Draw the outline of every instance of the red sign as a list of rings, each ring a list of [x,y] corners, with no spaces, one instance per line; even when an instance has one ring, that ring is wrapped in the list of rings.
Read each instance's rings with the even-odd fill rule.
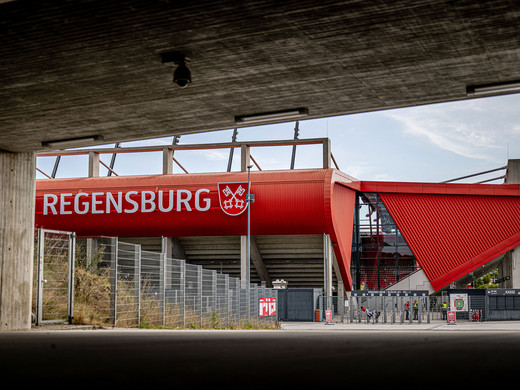
[[[260,297],[259,300],[259,317],[275,316],[277,313],[277,305],[276,298],[272,297]]]
[[[233,216],[239,215],[245,211],[247,207],[246,196],[247,192],[248,184],[247,182],[240,182],[236,183],[218,183],[218,187],[219,201],[221,209],[227,214]]]
[[[454,311],[448,311],[447,314],[448,323],[456,323],[456,312]]]
[[[332,311],[330,310],[326,310],[326,322],[332,322]]]

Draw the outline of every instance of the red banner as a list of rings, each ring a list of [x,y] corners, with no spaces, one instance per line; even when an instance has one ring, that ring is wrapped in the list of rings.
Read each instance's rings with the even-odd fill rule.
[[[272,297],[260,297],[259,300],[259,316],[262,317],[274,316],[277,315],[277,303],[276,298]]]

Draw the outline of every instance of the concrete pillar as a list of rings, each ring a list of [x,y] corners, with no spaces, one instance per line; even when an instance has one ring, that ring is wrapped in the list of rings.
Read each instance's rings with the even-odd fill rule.
[[[99,153],[90,151],[92,152],[89,152],[88,169],[88,177],[98,177],[99,175],[99,165],[100,157]]]
[[[510,279],[498,285],[501,288],[509,288],[520,289],[520,247],[516,247],[505,256],[498,268],[499,273],[498,277],[501,278],[509,276]],[[513,160],[508,160],[505,184],[520,184],[520,159],[515,159]]]
[[[162,250],[166,255],[169,258],[180,260],[185,260],[186,256],[178,238],[176,237],[162,237]]]
[[[520,289],[520,247],[516,247],[516,248],[512,250],[511,263],[511,276],[510,280],[505,283],[510,282],[510,286],[506,284],[506,288]]]
[[[241,145],[241,171],[243,172],[247,172],[247,166],[249,166],[251,161],[250,151],[250,147],[247,145]]]
[[[506,173],[505,184],[520,184],[520,159],[515,159],[513,160],[508,160],[507,169]]]
[[[35,202],[36,158],[35,153],[16,153],[0,152],[0,180],[1,184],[0,195],[0,330],[4,331],[19,330],[29,330],[31,326],[32,300],[32,289],[34,254],[34,224]]]
[[[332,167],[331,166],[331,144],[330,139],[328,139],[323,142],[323,167],[324,169]]]
[[[338,301],[342,301],[344,299],[345,295],[345,289],[344,284],[336,257],[333,250],[330,252],[332,253],[334,270],[334,274],[336,275],[337,283],[337,293]]]
[[[332,296],[333,264],[332,251],[332,247],[329,235],[325,234],[323,235],[324,253],[324,292],[326,299],[325,309],[328,310],[331,308],[332,304],[331,298]]]
[[[173,150],[168,148],[164,148],[163,151],[163,174],[173,174]]]
[[[502,261],[498,264],[498,278],[509,277],[509,280],[504,281],[499,284],[499,288],[520,289],[520,247],[517,247],[510,251],[504,256]]]

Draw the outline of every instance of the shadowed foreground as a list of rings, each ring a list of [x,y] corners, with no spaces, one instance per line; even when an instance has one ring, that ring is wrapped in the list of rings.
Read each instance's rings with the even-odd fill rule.
[[[159,385],[172,387],[182,384],[190,388],[224,385],[228,388],[263,388],[287,386],[371,385],[366,381],[385,385],[400,384],[467,384],[473,376],[490,375],[490,380],[500,373],[501,381],[510,375],[520,354],[520,331],[381,331],[374,328],[365,330],[331,329],[331,330],[202,331],[134,330],[48,330],[0,333],[0,371],[5,384],[10,379],[17,379],[19,385],[51,385],[55,387],[92,388],[118,385],[147,386]]]

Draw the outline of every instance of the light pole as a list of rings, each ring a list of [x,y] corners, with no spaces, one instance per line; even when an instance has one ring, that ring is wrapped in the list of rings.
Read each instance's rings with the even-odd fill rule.
[[[254,201],[254,195],[250,193],[250,186],[251,188],[250,179],[250,170],[252,167],[252,165],[247,166],[248,172],[248,188],[246,197],[247,209],[247,238],[246,261],[246,276],[247,294],[247,298],[248,320],[250,316],[250,303],[251,305],[250,298],[251,300],[250,293],[250,209],[251,205]]]

